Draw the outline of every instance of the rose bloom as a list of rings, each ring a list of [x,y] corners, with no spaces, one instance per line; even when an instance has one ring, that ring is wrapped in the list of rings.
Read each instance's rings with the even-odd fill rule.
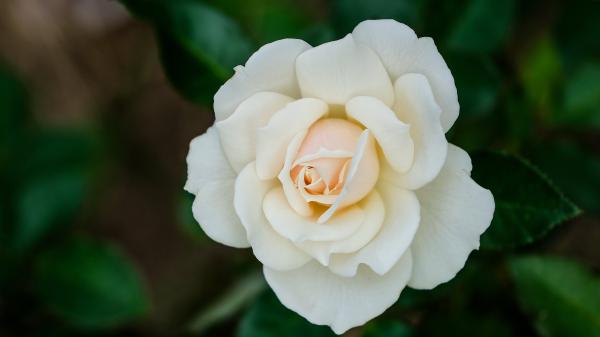
[[[283,304],[315,324],[327,325],[340,334],[381,314],[396,301],[404,288],[430,289],[453,278],[464,265],[470,252],[479,247],[480,236],[490,225],[494,209],[493,195],[470,178],[471,162],[467,152],[447,142],[445,135],[458,117],[459,107],[456,88],[451,73],[431,38],[418,38],[410,27],[392,20],[363,21],[343,39],[312,47],[300,39],[283,39],[263,46],[219,89],[214,98],[215,124],[189,144],[187,191],[195,195],[193,215],[209,237],[223,244],[239,248],[250,247],[262,264],[265,279]]]

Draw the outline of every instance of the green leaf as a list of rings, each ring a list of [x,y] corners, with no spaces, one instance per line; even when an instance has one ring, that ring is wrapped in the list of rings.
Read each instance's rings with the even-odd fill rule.
[[[564,336],[581,337],[600,337],[600,279],[576,263],[559,257],[550,257],[530,256],[513,259],[510,263],[510,269],[516,288],[517,295],[522,308],[532,317],[536,329],[541,336],[548,337],[560,337]]]
[[[101,140],[96,134],[94,130],[83,128],[56,128],[54,129],[47,129],[37,130],[19,146],[19,151],[28,154],[19,160],[11,163],[11,176],[18,179],[21,182],[26,183],[31,180],[48,175],[48,173],[57,173],[66,170],[87,170],[91,169],[100,157],[102,145]]]
[[[473,179],[482,186],[491,190],[495,200],[496,209],[491,225],[481,238],[481,246],[485,249],[501,249],[512,248],[531,243],[542,237],[557,225],[578,215],[581,211],[571,202],[537,169],[525,160],[506,154],[487,152],[482,152],[473,156]]]
[[[400,321],[384,320],[375,320],[367,325],[364,330],[363,337],[411,337],[415,335],[413,329],[405,323]]]
[[[36,261],[34,271],[36,290],[39,296],[52,312],[61,317],[70,325],[86,330],[110,328],[127,322],[139,316],[146,311],[148,304],[140,278],[131,262],[117,250],[113,246],[87,239],[73,239],[60,246],[54,248],[42,253]]]
[[[238,337],[278,337],[282,336],[291,337],[332,337],[337,336],[327,327],[323,326],[313,325],[297,314],[283,306],[276,297],[270,290],[261,295],[252,305],[245,314],[240,323],[237,334]]]
[[[189,331],[198,334],[203,332],[215,324],[217,324],[229,318],[238,312],[267,287],[262,272],[256,272],[248,275],[235,284],[233,288],[229,289],[224,296],[204,310],[197,316],[193,319],[189,327]]]
[[[394,1],[378,0],[363,1],[361,0],[335,0],[333,8],[333,20],[336,25],[339,35],[343,36],[351,32],[356,25],[364,20],[373,19],[393,19],[406,24],[414,28],[419,20],[419,12],[420,10],[419,1],[412,0],[398,0]]]
[[[21,254],[30,248],[40,239],[54,228],[65,227],[73,222],[73,218],[78,212],[85,197],[88,177],[81,172],[73,171],[67,171],[56,174],[49,175],[41,179],[33,180],[20,191],[17,200],[17,226],[14,228],[10,243],[16,253]]]
[[[169,78],[183,95],[195,102],[209,102],[214,93],[213,89],[232,75],[234,66],[244,63],[253,48],[251,43],[236,23],[220,12],[202,3],[192,0],[121,0],[125,5],[135,14],[152,25],[158,33],[162,59]]]
[[[449,48],[457,51],[479,53],[492,52],[497,50],[503,46],[510,34],[515,16],[516,5],[514,0],[471,0],[462,15],[458,19],[448,38],[447,44]]]
[[[584,127],[588,128],[593,127],[597,128],[600,127],[600,63],[589,63],[580,67],[574,75],[566,80],[566,85],[564,95],[564,109],[555,111],[555,122],[562,125],[564,124]]]
[[[566,195],[579,205],[586,211],[591,211],[600,213],[600,183],[600,158],[592,153],[588,153],[579,147],[575,143],[564,141],[549,142],[547,141],[535,148],[530,153],[533,162],[546,172],[551,179],[564,191]]]
[[[258,35],[260,43],[265,43],[280,39],[296,37],[308,24],[308,19],[296,3],[293,4],[283,1],[265,4],[261,11],[260,15],[256,15],[261,19],[257,19],[255,24],[256,28],[256,34]]]

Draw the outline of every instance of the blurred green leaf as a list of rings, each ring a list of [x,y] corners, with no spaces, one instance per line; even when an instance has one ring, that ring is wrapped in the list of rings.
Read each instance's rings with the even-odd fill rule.
[[[363,337],[411,337],[415,335],[413,329],[405,323],[400,321],[384,320],[374,320],[366,326],[364,330]]]
[[[498,70],[492,61],[488,58],[476,57],[466,57],[463,55],[453,55],[446,58],[455,80],[458,93],[461,113],[461,118],[465,118],[480,117],[489,114],[493,109],[497,101],[501,79]]]
[[[267,287],[262,272],[255,272],[243,278],[224,294],[224,296],[204,310],[196,317],[194,318],[189,327],[189,331],[197,334],[204,331],[213,325],[219,323],[232,316],[238,312],[261,292]]]
[[[485,249],[503,249],[516,247],[533,242],[542,237],[557,225],[578,215],[581,211],[570,201],[537,169],[525,160],[505,154],[489,152],[482,152],[473,156],[473,179],[482,186],[491,190],[494,197],[496,208],[491,225],[481,238],[481,247]]]
[[[283,306],[270,289],[260,296],[250,307],[242,319],[237,334],[238,337],[278,337],[282,336],[291,337],[332,337],[337,336],[327,327],[323,326],[313,325],[297,314]]]
[[[261,18],[256,20],[256,28],[260,43],[265,43],[274,41],[279,39],[297,37],[302,30],[308,25],[308,19],[304,14],[301,7],[296,3],[291,4],[285,1],[275,2],[263,7],[259,16]]]
[[[554,43],[550,38],[546,36],[537,41],[524,55],[520,61],[519,68],[519,73],[523,86],[528,98],[539,107],[548,108],[550,104],[550,100],[559,81],[562,71],[562,67],[559,54]]]
[[[10,69],[0,66],[0,167],[6,165],[7,158],[10,151],[17,145],[19,137],[22,131],[28,113],[27,100],[28,99],[26,90],[23,84]]]
[[[253,48],[251,43],[236,23],[225,15],[211,7],[194,0],[121,0],[133,13],[150,23],[158,32],[162,59],[169,78],[183,95],[194,102],[209,102],[206,97],[212,97],[215,88],[232,75],[234,66],[244,63]]]
[[[563,258],[530,256],[513,259],[510,263],[510,270],[515,283],[518,297],[524,310],[532,316],[535,327],[541,336],[552,337],[572,336],[577,337],[600,337],[600,280],[578,264]]]
[[[30,180],[45,176],[50,173],[55,173],[67,170],[86,170],[91,169],[98,159],[101,152],[101,139],[97,136],[95,131],[85,128],[57,128],[55,129],[47,129],[37,130],[33,133],[20,145],[19,151],[28,154],[11,163],[11,176],[19,178],[19,181],[26,183]]]
[[[450,49],[463,52],[483,53],[495,51],[504,45],[511,31],[515,15],[516,5],[515,0],[471,0],[462,14],[456,21],[455,25],[448,38],[447,44]]]
[[[419,19],[420,1],[414,0],[398,0],[394,1],[378,0],[363,1],[361,0],[335,0],[332,13],[334,22],[336,26],[339,36],[343,36],[352,32],[355,26],[362,21],[369,19],[392,19],[408,25],[414,29]]]
[[[52,312],[61,317],[70,325],[86,330],[110,328],[127,322],[137,317],[146,311],[148,303],[140,278],[131,262],[113,246],[87,239],[73,239],[60,246],[43,252],[36,261],[34,273],[36,289],[39,296]]]
[[[73,218],[77,213],[85,197],[88,177],[81,172],[75,171],[65,171],[57,174],[49,175],[43,178],[30,181],[20,192],[17,199],[17,223],[14,229],[10,243],[13,249],[19,254],[24,252],[30,248],[41,238],[54,228],[63,227],[73,222]]]
[[[204,104],[212,102],[213,97],[223,80],[214,75],[206,64],[199,62],[197,58],[179,44],[168,34],[159,32],[157,35],[159,52],[164,71],[168,79],[178,92],[184,97],[190,101],[197,104]]]
[[[600,63],[587,63],[580,67],[575,74],[566,80],[566,86],[564,94],[564,109],[555,109],[555,122],[561,124],[573,125],[587,128],[592,127],[600,127]]]
[[[550,178],[564,191],[567,196],[573,200],[586,211],[600,212],[600,165],[600,158],[584,151],[574,143],[565,141],[555,142],[550,142],[546,141],[532,150],[531,155],[532,161],[547,173]]]

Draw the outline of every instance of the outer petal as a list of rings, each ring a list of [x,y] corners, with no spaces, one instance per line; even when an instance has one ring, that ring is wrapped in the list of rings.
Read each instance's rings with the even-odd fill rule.
[[[407,73],[420,73],[426,76],[430,83],[437,103],[442,108],[441,120],[444,131],[449,130],[459,115],[459,106],[456,88],[453,77],[443,58],[438,51],[432,39],[427,37],[417,39],[415,33],[407,26],[392,20],[373,20],[364,21],[357,26],[352,33],[358,43],[368,46],[378,54],[393,80]]]
[[[206,133],[192,140],[187,158],[188,170],[188,179],[184,188],[189,192],[196,195],[192,208],[194,217],[208,236],[216,241],[233,247],[244,248],[249,246],[244,229],[238,217],[232,212],[233,202],[233,186],[236,175],[225,157],[215,128],[211,127]]]
[[[470,252],[479,247],[480,235],[487,229],[491,222],[495,206],[493,197],[489,190],[482,188],[470,178],[471,162],[468,153],[450,143],[448,151],[448,158],[441,172],[435,180],[416,192],[421,204],[421,214],[422,220],[411,248],[414,259],[414,270],[409,285],[414,288],[423,289],[430,289],[453,278],[464,265]]]
[[[232,115],[226,119],[218,122],[215,124],[219,132],[222,146],[231,165],[237,173],[242,170],[247,164],[255,160],[256,154],[256,147],[257,129],[266,125],[275,112],[283,108],[295,99],[288,96],[272,92],[260,92],[251,96],[240,104]]]
[[[240,103],[255,93],[262,91],[272,91],[296,98],[300,97],[295,70],[295,61],[298,55],[312,47],[304,41],[295,39],[283,39],[264,45],[249,58],[245,66],[239,66],[235,68],[235,74],[219,89],[214,98],[214,108],[217,121],[223,120],[230,116]]]
[[[411,126],[410,132],[415,148],[413,165],[406,173],[396,174],[395,170],[391,170],[384,165],[382,169],[382,178],[405,188],[413,190],[421,187],[435,178],[441,169],[447,155],[447,141],[439,120],[440,110],[434,99],[426,78],[419,74],[407,74],[400,77],[395,83],[396,97],[395,110],[399,118]]]
[[[356,43],[350,34],[343,39],[326,43],[305,52],[298,57],[296,67],[299,84],[303,97],[313,97],[321,99],[330,104],[344,104],[353,97],[362,95],[376,97],[389,106],[393,103],[393,91],[390,79],[381,62],[375,53],[367,47]]]
[[[389,164],[398,172],[406,172],[410,167],[413,161],[414,149],[414,145],[410,135],[410,126],[400,121],[392,110],[380,101],[372,97],[364,96],[359,96],[350,100],[346,105],[346,112],[350,118],[354,119],[370,130],[380,146]]]
[[[288,240],[284,238],[275,232],[265,217],[262,208],[263,200],[268,191],[277,186],[277,181],[273,180],[265,181],[258,178],[254,162],[247,165],[240,173],[235,184],[235,191],[234,202],[235,210],[247,232],[248,240],[257,259],[270,268],[277,270],[287,270],[297,268],[303,265],[310,260],[310,257],[296,247]]]
[[[364,267],[359,270],[355,277],[347,278],[336,275],[316,262],[312,262],[298,269],[282,272],[273,270],[265,266],[263,270],[268,283],[285,306],[306,318],[314,324],[329,325],[335,333],[341,334],[349,329],[363,324],[382,313],[388,308],[395,303],[410,276],[412,264],[410,250],[386,275],[381,276]]]
[[[356,274],[360,264],[366,264],[377,274],[382,275],[387,274],[400,258],[409,248],[419,225],[420,217],[419,203],[413,191],[404,190],[386,183],[376,186],[383,199],[386,213],[384,222],[378,234],[363,248],[353,254],[336,254],[331,257],[329,267],[334,273],[346,277],[351,277]]]
[[[298,133],[309,128],[313,123],[328,113],[328,106],[322,101],[312,98],[303,98],[289,104],[284,108],[275,113],[269,122],[266,126],[258,130],[258,136],[256,160],[256,167],[258,175],[262,179],[271,179],[276,177],[283,167],[285,159],[286,150],[293,137]]]
[[[383,201],[381,197],[377,191],[373,191],[371,194],[361,201],[358,205],[365,212],[365,217],[357,231],[350,236],[344,239],[333,241],[308,241],[296,244],[298,246],[325,266],[329,265],[331,255],[337,253],[349,253],[354,252],[363,247],[376,236],[382,226],[385,216],[385,209]]]
[[[348,237],[357,231],[360,227],[365,217],[364,211],[359,207],[355,205],[351,206],[339,212],[326,224],[317,223],[316,217],[303,217],[296,213],[289,205],[282,189],[277,187],[267,193],[263,202],[263,210],[266,217],[276,232],[289,239],[295,242],[301,242],[309,240],[314,241],[325,241],[340,240]]]

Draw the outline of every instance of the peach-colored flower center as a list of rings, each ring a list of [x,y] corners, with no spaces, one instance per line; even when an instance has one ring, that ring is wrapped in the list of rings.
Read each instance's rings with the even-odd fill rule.
[[[290,173],[292,179],[298,188],[312,195],[329,195],[334,196],[339,194],[344,186],[347,170],[351,162],[357,142],[362,131],[360,127],[346,120],[340,119],[324,119],[313,124],[307,133],[295,159],[293,167]]]

